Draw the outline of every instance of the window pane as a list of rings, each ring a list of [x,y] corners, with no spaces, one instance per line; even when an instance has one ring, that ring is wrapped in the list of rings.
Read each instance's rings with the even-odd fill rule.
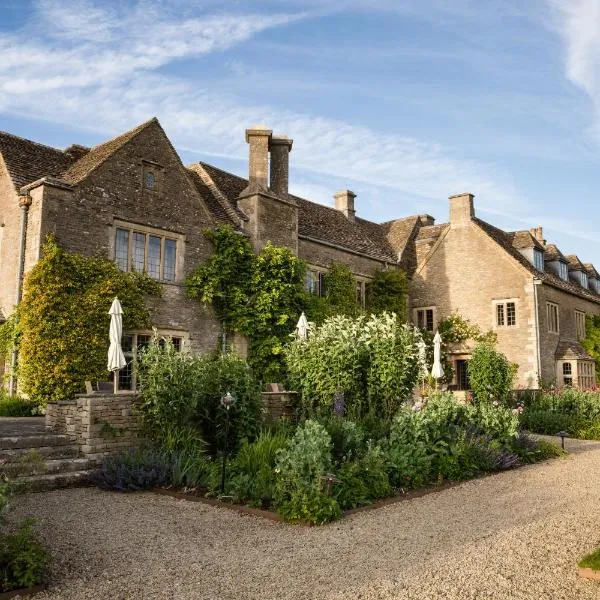
[[[150,235],[148,239],[148,258],[147,271],[149,276],[156,279],[160,278],[161,240],[160,237]]]
[[[172,337],[171,339],[175,350],[180,353],[182,346],[182,338],[178,337]]]
[[[563,374],[566,375],[571,375],[572,373],[572,368],[571,363],[566,362],[564,363],[563,364]]]
[[[500,326],[504,326],[505,322],[504,315],[504,305],[502,304],[497,304],[496,308],[497,318],[497,325]]]
[[[326,296],[326,294],[325,273],[321,272],[320,271],[318,275],[319,289],[319,296],[324,297]]]
[[[124,271],[127,271],[129,267],[128,255],[129,251],[129,231],[123,229],[117,228],[115,242],[115,260],[119,268]]]
[[[424,312],[426,312],[426,329],[429,331],[433,331],[434,326],[433,309],[428,309]]]
[[[516,326],[516,306],[514,302],[507,302],[506,306],[507,326]]]
[[[176,240],[165,239],[164,260],[163,279],[167,281],[175,281],[176,269]]]
[[[132,265],[134,270],[138,272],[143,272],[144,268],[145,246],[145,240],[146,236],[142,233],[134,232],[133,237]]]
[[[310,270],[306,272],[305,281],[305,287],[306,291],[312,294],[318,294],[318,277],[316,272]]]
[[[424,311],[422,310],[418,310],[417,313],[417,327],[420,329],[424,329]]]

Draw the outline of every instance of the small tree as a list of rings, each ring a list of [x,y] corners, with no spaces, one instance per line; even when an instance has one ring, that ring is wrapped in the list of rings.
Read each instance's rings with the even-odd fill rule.
[[[406,275],[403,271],[393,270],[379,270],[375,272],[373,279],[367,286],[366,307],[368,311],[377,314],[384,312],[396,313],[403,322],[406,318],[406,304],[408,288],[408,281]]]
[[[494,400],[505,403],[508,399],[512,388],[517,366],[510,363],[504,355],[496,350],[490,343],[480,343],[473,349],[471,358],[468,363],[468,371],[469,379],[475,400],[480,404]]]
[[[333,263],[324,278],[325,284],[326,312],[328,316],[339,315],[354,317],[360,313],[361,309],[356,299],[356,280],[348,266],[340,263]]]

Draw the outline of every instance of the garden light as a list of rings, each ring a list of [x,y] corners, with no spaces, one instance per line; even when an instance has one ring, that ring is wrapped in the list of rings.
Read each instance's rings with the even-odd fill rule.
[[[561,431],[554,435],[561,437],[561,444],[563,451],[565,448],[564,439],[569,436],[569,433],[565,431]]]
[[[221,486],[221,492],[224,493],[225,487],[226,465],[228,454],[228,446],[229,424],[229,411],[230,407],[234,404],[234,398],[229,391],[221,399],[221,404],[226,410],[225,438],[224,442],[223,457],[222,469]]]

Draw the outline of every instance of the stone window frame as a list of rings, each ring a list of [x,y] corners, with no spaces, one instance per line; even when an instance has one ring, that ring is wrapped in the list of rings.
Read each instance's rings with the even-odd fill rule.
[[[178,339],[180,345],[178,351],[183,352],[187,351],[189,347],[189,332],[182,330],[164,329],[160,328],[152,331],[140,329],[123,331],[123,337],[132,336],[133,338],[131,351],[123,351],[129,368],[131,365],[131,384],[129,388],[121,388],[120,381],[117,385],[117,393],[131,393],[137,391],[137,373],[136,369],[137,361],[137,356],[139,348],[138,337],[143,336],[151,339],[155,334],[161,339]],[[118,373],[125,374],[125,370],[123,369]]]
[[[141,159],[141,186],[143,192],[155,195],[162,195],[164,184],[164,165],[145,159]],[[155,187],[151,188],[146,185],[147,177],[148,174],[153,174],[155,179]]]
[[[154,278],[162,284],[171,285],[179,283],[184,279],[184,259],[185,235],[164,229],[156,228],[118,219],[113,219],[113,223],[109,232],[109,247],[111,260],[116,261],[116,233],[118,228],[129,231],[129,238],[128,267],[126,272],[133,271],[131,263],[132,257],[132,247],[133,233],[140,233],[146,235],[144,263],[146,269],[148,254],[148,236],[161,237],[160,278]],[[166,240],[176,241],[175,276],[173,280],[168,279],[164,279],[164,261]]]
[[[305,291],[320,297],[324,296],[324,285],[323,278],[326,273],[326,270],[312,265],[307,265],[304,285]]]
[[[438,325],[437,312],[437,307],[434,305],[431,306],[413,307],[413,324],[419,328],[428,331],[435,331]],[[428,327],[429,321],[427,313],[431,311],[431,328]]]
[[[575,308],[574,313],[575,324],[577,339],[580,341],[585,339],[586,335],[586,312]]]
[[[366,306],[367,287],[370,281],[367,277],[360,277],[355,277],[356,285],[356,299],[357,303],[363,310]]]
[[[497,299],[492,301],[493,314],[492,316],[493,330],[502,329],[512,329],[518,327],[519,322],[517,316],[518,314],[519,298],[504,298],[502,299]],[[502,315],[502,319],[500,319],[500,315]],[[499,307],[503,308],[501,311]]]
[[[546,301],[546,310],[547,332],[551,334],[560,334],[560,312],[559,305],[554,302]],[[554,319],[551,318],[551,313],[554,312],[556,318]],[[553,329],[554,320],[557,326]]]

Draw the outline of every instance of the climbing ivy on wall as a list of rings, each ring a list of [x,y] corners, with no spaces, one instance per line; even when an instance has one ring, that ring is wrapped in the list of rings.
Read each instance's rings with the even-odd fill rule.
[[[150,315],[145,303],[146,296],[160,294],[160,285],[145,275],[121,272],[114,262],[102,257],[86,257],[62,250],[52,236],[44,244],[42,257],[25,279],[23,298],[16,311],[16,331],[19,341],[18,377],[21,389],[40,405],[50,401],[68,399],[83,391],[85,380],[103,380],[107,378],[106,364],[109,341],[108,337],[109,319],[108,311],[115,296],[120,299],[124,313],[123,320],[124,330],[150,327]]]
[[[594,358],[596,365],[596,381],[600,383],[600,315],[596,315],[588,314],[586,318],[586,337],[583,341],[583,346],[591,357]]]
[[[367,286],[366,305],[368,312],[376,314],[380,314],[384,312],[388,312],[396,314],[402,322],[406,320],[406,307],[408,288],[408,279],[402,270],[380,270],[375,272],[373,279]]]
[[[259,254],[255,254],[247,238],[237,233],[230,226],[222,226],[204,233],[214,246],[214,253],[208,262],[198,267],[186,281],[188,295],[213,306],[226,332],[243,334],[249,338],[249,362],[255,369],[258,377],[265,382],[280,381],[283,374],[282,350],[293,331],[300,313],[307,308],[308,299],[304,287],[305,265],[287,248],[274,246],[269,243]]]

